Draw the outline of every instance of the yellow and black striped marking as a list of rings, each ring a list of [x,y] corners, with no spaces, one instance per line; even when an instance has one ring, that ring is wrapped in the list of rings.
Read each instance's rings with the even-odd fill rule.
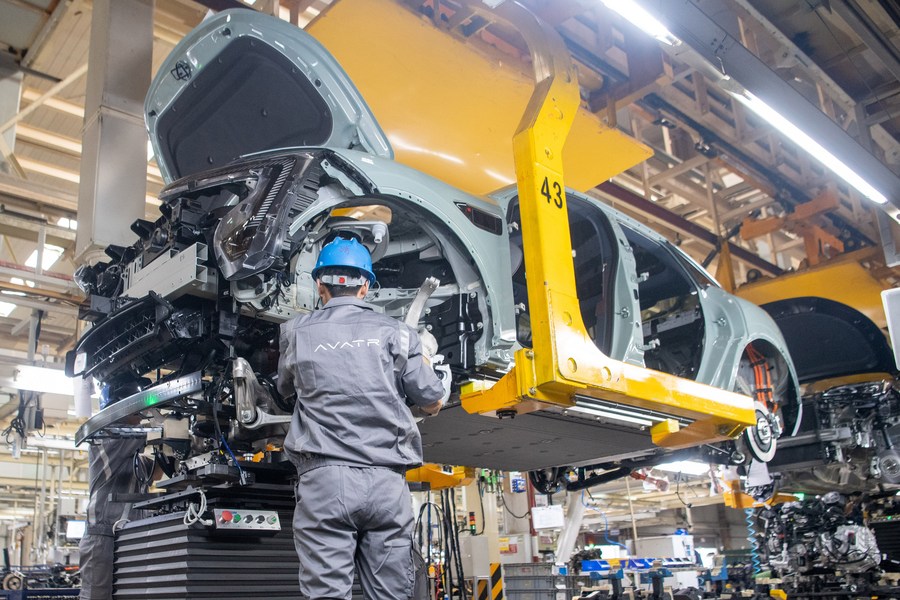
[[[491,578],[490,576],[491,600],[503,600],[504,596],[503,591],[503,583],[500,563],[491,563],[490,568]]]
[[[479,579],[477,582],[477,600],[490,600],[488,584],[488,580],[484,579]]]

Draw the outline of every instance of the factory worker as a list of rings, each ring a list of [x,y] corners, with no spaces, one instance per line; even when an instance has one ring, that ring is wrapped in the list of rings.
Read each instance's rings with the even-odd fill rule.
[[[296,406],[284,447],[298,471],[294,534],[300,565],[300,591],[303,599],[350,598],[355,565],[366,599],[407,600],[413,596],[414,571],[412,556],[413,514],[404,472],[422,463],[421,438],[413,417],[436,414],[449,394],[449,374],[442,381],[429,364],[438,344],[426,332],[427,350],[414,328],[376,312],[363,299],[375,280],[370,253],[358,240],[337,238],[323,247],[312,274],[324,307],[281,325],[278,391],[287,396],[296,392]]]
[[[114,535],[113,527],[118,521],[131,517],[131,503],[122,501],[117,496],[147,492],[147,481],[153,475],[147,471],[153,468],[141,454],[146,442],[145,437],[138,438],[106,439],[94,441],[88,449],[89,461],[89,488],[90,496],[87,511],[86,531],[79,544],[81,585],[80,600],[111,600],[113,589]],[[143,478],[135,470],[144,469]]]

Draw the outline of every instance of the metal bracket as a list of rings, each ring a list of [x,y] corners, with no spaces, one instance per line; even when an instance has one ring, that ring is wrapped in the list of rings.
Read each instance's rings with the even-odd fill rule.
[[[123,419],[148,409],[159,407],[171,401],[202,390],[202,381],[200,371],[192,374],[158,385],[125,398],[103,409],[79,427],[75,437],[75,444],[79,445],[83,442],[92,438],[108,427]]]
[[[268,413],[257,407],[256,410],[256,416],[252,423],[242,424],[242,427],[248,429],[258,429],[266,425],[279,424],[286,424],[291,422],[292,415],[275,415]]]

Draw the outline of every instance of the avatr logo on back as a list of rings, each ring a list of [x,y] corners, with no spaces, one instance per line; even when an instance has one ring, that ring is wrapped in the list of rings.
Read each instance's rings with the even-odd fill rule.
[[[380,339],[366,339],[364,340],[354,340],[341,342],[320,344],[314,349],[314,353],[320,351],[320,350],[325,351],[340,350],[348,348],[356,348],[372,346],[380,346]]]

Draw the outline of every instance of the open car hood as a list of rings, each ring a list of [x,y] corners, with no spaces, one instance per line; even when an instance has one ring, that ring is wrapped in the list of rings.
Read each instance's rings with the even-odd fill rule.
[[[801,383],[849,375],[878,372],[895,373],[897,369],[891,350],[883,333],[871,320],[860,312],[844,304],[818,297],[802,297],[776,301],[762,306],[772,317],[782,331]]]
[[[308,34],[285,21],[250,10],[234,9],[213,15],[185,37],[163,63],[151,85],[145,103],[145,121],[160,170],[167,183],[230,162],[243,155],[267,150],[301,146],[350,148],[393,159],[393,150],[371,111],[348,76],[327,50]]]

